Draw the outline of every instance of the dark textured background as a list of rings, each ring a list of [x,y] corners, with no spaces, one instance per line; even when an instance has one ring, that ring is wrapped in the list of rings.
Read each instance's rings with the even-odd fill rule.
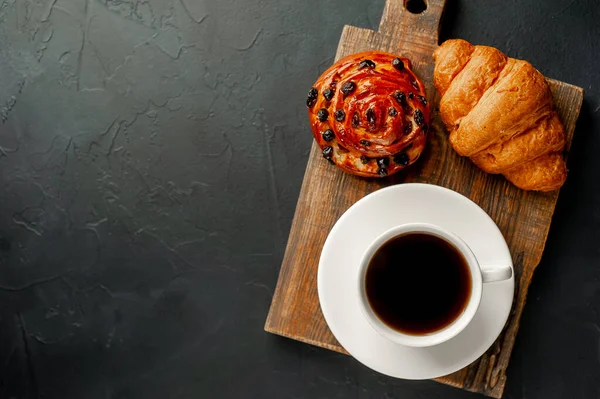
[[[476,398],[471,394],[428,381],[416,382],[394,380],[374,373],[351,358],[265,333],[263,326],[274,289],[311,141],[303,100],[310,85],[332,61],[343,24],[377,28],[384,1],[336,0],[0,0],[0,387],[0,398],[178,398]],[[584,87],[586,94],[569,165],[571,174],[561,194],[542,264],[536,273],[510,367],[506,398],[600,398],[600,112],[600,7],[597,1],[451,1],[442,38],[455,37],[498,47],[511,56],[526,58],[548,76]]]

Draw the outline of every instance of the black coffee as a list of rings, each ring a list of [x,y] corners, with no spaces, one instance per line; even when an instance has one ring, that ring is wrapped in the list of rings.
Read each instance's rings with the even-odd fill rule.
[[[461,253],[451,244],[439,237],[424,233],[408,233],[390,239],[379,248],[372,258],[366,272],[366,293],[369,304],[379,318],[390,327],[402,333],[414,335],[423,335],[435,332],[449,325],[462,313],[470,299],[471,291],[471,278],[468,265]]]

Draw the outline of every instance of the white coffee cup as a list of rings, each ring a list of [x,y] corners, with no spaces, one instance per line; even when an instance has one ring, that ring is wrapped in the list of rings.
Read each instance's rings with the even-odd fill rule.
[[[423,223],[411,223],[401,225],[390,229],[375,239],[365,252],[360,264],[358,278],[358,303],[367,321],[382,335],[393,342],[412,347],[424,347],[433,346],[449,340],[466,328],[473,318],[480,304],[484,283],[490,283],[509,279],[512,275],[512,265],[480,265],[473,252],[463,240],[455,234],[436,225]],[[439,237],[449,243],[462,254],[467,263],[471,279],[471,292],[469,300],[461,314],[447,326],[434,332],[424,335],[412,335],[403,333],[390,327],[379,318],[370,306],[366,293],[366,272],[372,257],[383,244],[395,237],[411,233],[423,233]]]

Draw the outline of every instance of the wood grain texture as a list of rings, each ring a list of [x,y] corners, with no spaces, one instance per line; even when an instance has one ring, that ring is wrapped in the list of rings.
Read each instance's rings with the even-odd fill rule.
[[[533,273],[541,258],[559,192],[542,193],[522,191],[513,186],[500,175],[488,175],[473,165],[469,159],[458,156],[449,145],[447,134],[437,114],[438,95],[433,86],[433,63],[432,54],[437,45],[439,24],[445,0],[428,0],[428,10],[418,16],[405,11],[401,0],[388,0],[384,10],[379,32],[347,26],[343,30],[336,58],[367,50],[383,50],[410,58],[413,62],[413,69],[426,86],[428,99],[432,104],[432,125],[428,146],[417,163],[399,174],[381,180],[360,178],[343,172],[323,159],[317,146],[313,144],[299,198],[277,286],[265,327],[266,331],[336,351],[346,353],[330,332],[320,310],[316,281],[318,261],[323,244],[332,226],[349,207],[362,197],[385,186],[407,182],[422,182],[446,187],[465,195],[481,206],[497,224],[507,241],[514,261],[516,287],[513,308],[504,331],[492,346],[481,358],[462,370],[436,380],[446,384],[498,398],[502,396],[506,382],[506,372]],[[569,150],[583,98],[583,90],[579,87],[548,79],[560,117],[565,126],[567,137],[566,153]]]

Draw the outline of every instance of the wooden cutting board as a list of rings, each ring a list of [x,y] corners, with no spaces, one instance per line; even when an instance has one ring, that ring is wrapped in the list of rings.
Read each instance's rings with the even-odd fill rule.
[[[470,366],[436,381],[497,398],[502,396],[506,382],[506,372],[533,273],[541,258],[559,192],[544,193],[528,192],[517,189],[502,177],[483,173],[466,158],[459,157],[450,146],[438,113],[439,96],[433,86],[433,63],[432,54],[438,44],[438,30],[445,0],[428,0],[426,10],[420,14],[414,14],[405,9],[404,0],[387,0],[378,32],[349,26],[344,27],[335,59],[354,53],[369,50],[382,50],[410,58],[413,63],[413,69],[426,86],[428,98],[432,105],[432,127],[428,145],[420,160],[404,172],[382,180],[358,178],[330,165],[322,158],[320,150],[313,143],[277,286],[265,327],[266,331],[343,353],[347,353],[332,335],[321,313],[317,291],[317,265],[324,241],[335,222],[355,201],[384,186],[406,182],[422,182],[447,187],[469,197],[486,211],[497,224],[506,239],[512,254],[516,273],[516,288],[513,309],[504,331],[488,351]],[[583,89],[548,78],[560,117],[566,127],[568,152],[583,99]]]

